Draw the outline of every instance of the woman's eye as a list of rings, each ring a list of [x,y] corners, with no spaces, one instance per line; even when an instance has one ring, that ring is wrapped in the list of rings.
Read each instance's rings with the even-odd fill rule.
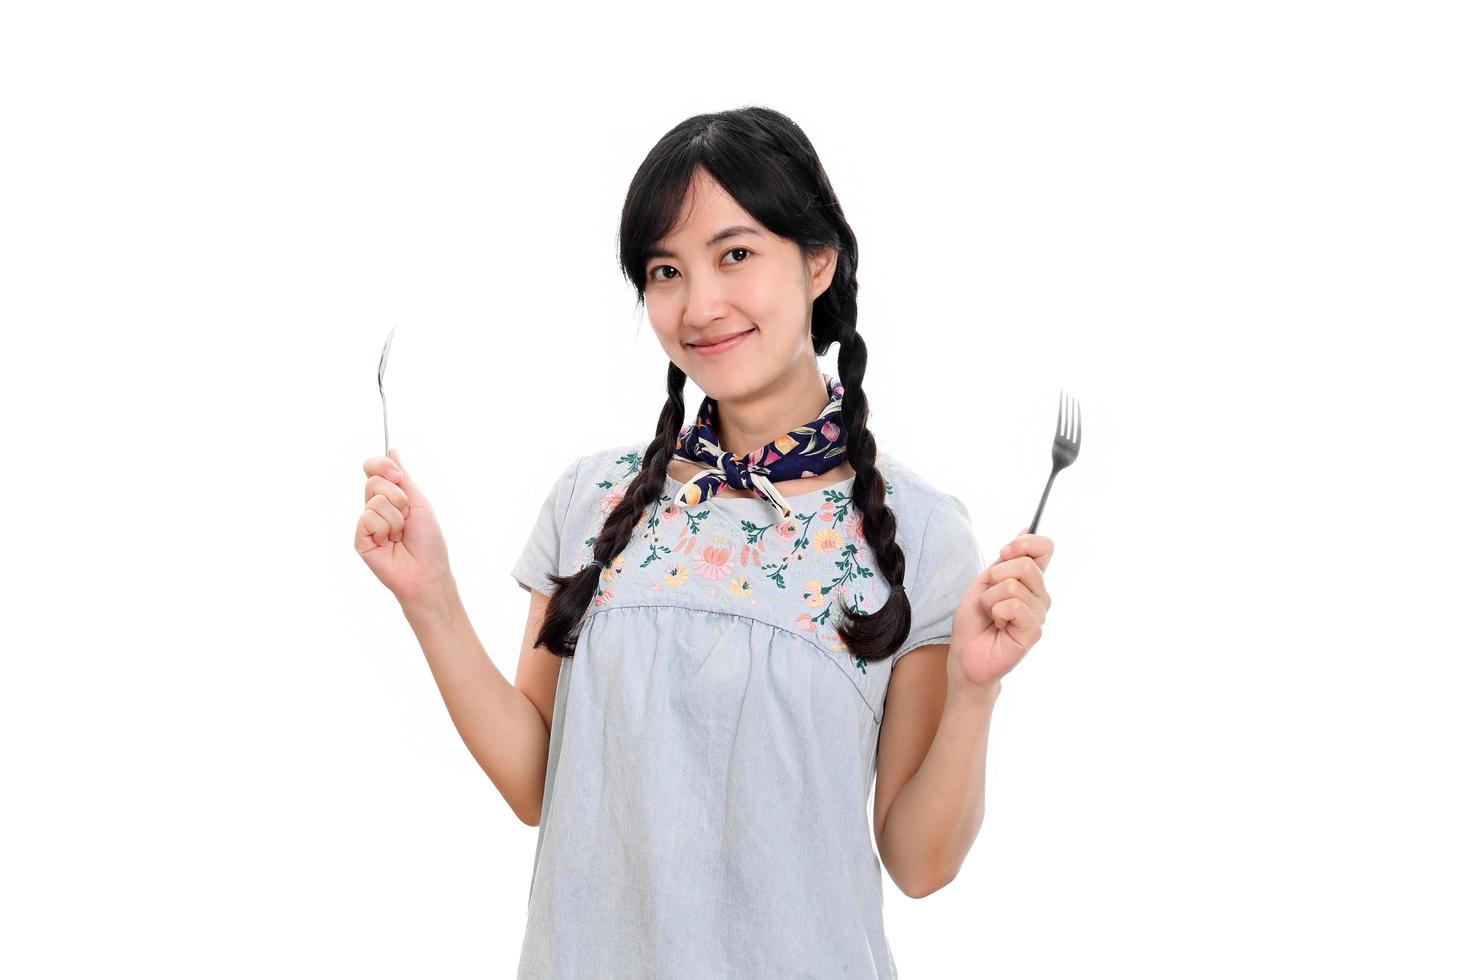
[[[671,277],[660,275],[661,270],[669,270],[672,272],[677,272],[672,266],[664,265],[652,267],[648,274],[648,278],[655,281],[664,281]],[[749,250],[743,247],[736,247],[729,250],[724,254],[728,256],[738,252],[743,253],[743,257],[742,261],[751,254]]]

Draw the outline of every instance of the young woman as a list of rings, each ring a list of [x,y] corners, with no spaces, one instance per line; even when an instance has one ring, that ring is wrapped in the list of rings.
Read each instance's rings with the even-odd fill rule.
[[[1037,639],[1050,600],[1041,580],[1052,542],[1026,533],[984,572],[964,504],[879,449],[867,423],[865,344],[857,329],[857,243],[809,140],[789,118],[766,108],[747,108],[686,119],[655,146],[633,179],[621,221],[621,260],[669,360],[667,400],[652,439],[578,456],[555,478],[512,574],[532,595],[516,682],[509,685],[479,647],[459,599],[429,503],[393,454],[366,462],[368,503],[357,531],[358,551],[401,601],[465,743],[522,820],[539,827],[520,977],[896,977],[883,926],[880,860],[904,894],[920,898],[952,880],[981,825],[987,729],[1002,677]],[[690,424],[684,424],[687,378],[706,394]],[[838,378],[821,373],[816,358],[838,343]],[[865,809],[874,787],[873,838]]]

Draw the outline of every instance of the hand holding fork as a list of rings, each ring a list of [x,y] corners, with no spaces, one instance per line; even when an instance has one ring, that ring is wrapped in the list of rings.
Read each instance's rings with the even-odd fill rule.
[[[1053,467],[1032,524],[1001,549],[999,559],[980,573],[964,595],[953,617],[951,651],[948,660],[948,681],[970,692],[995,691],[997,684],[1041,638],[1042,626],[1052,602],[1042,578],[1053,553],[1053,541],[1035,533],[1056,473],[1076,461],[1081,441],[1081,420],[1076,402],[1069,400],[1066,415],[1064,397],[1060,391],[1059,415],[1052,449]]]

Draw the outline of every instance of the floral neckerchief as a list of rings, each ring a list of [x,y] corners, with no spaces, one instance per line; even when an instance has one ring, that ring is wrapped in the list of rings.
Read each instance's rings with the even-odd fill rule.
[[[792,430],[742,458],[721,449],[717,434],[717,402],[707,395],[697,411],[696,424],[682,427],[674,458],[705,464],[706,468],[685,482],[675,494],[675,505],[686,506],[698,504],[714,496],[726,485],[753,490],[766,499],[786,518],[792,517],[793,511],[774,486],[775,482],[815,476],[842,463],[846,458],[846,432],[841,415],[843,387],[839,380],[824,373],[823,378],[831,401],[815,421]]]

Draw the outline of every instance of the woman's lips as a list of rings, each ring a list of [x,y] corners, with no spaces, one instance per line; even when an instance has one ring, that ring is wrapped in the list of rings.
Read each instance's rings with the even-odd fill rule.
[[[709,356],[727,351],[740,344],[750,333],[754,332],[756,328],[751,329],[737,336],[713,345],[692,345],[691,349],[698,354]]]

